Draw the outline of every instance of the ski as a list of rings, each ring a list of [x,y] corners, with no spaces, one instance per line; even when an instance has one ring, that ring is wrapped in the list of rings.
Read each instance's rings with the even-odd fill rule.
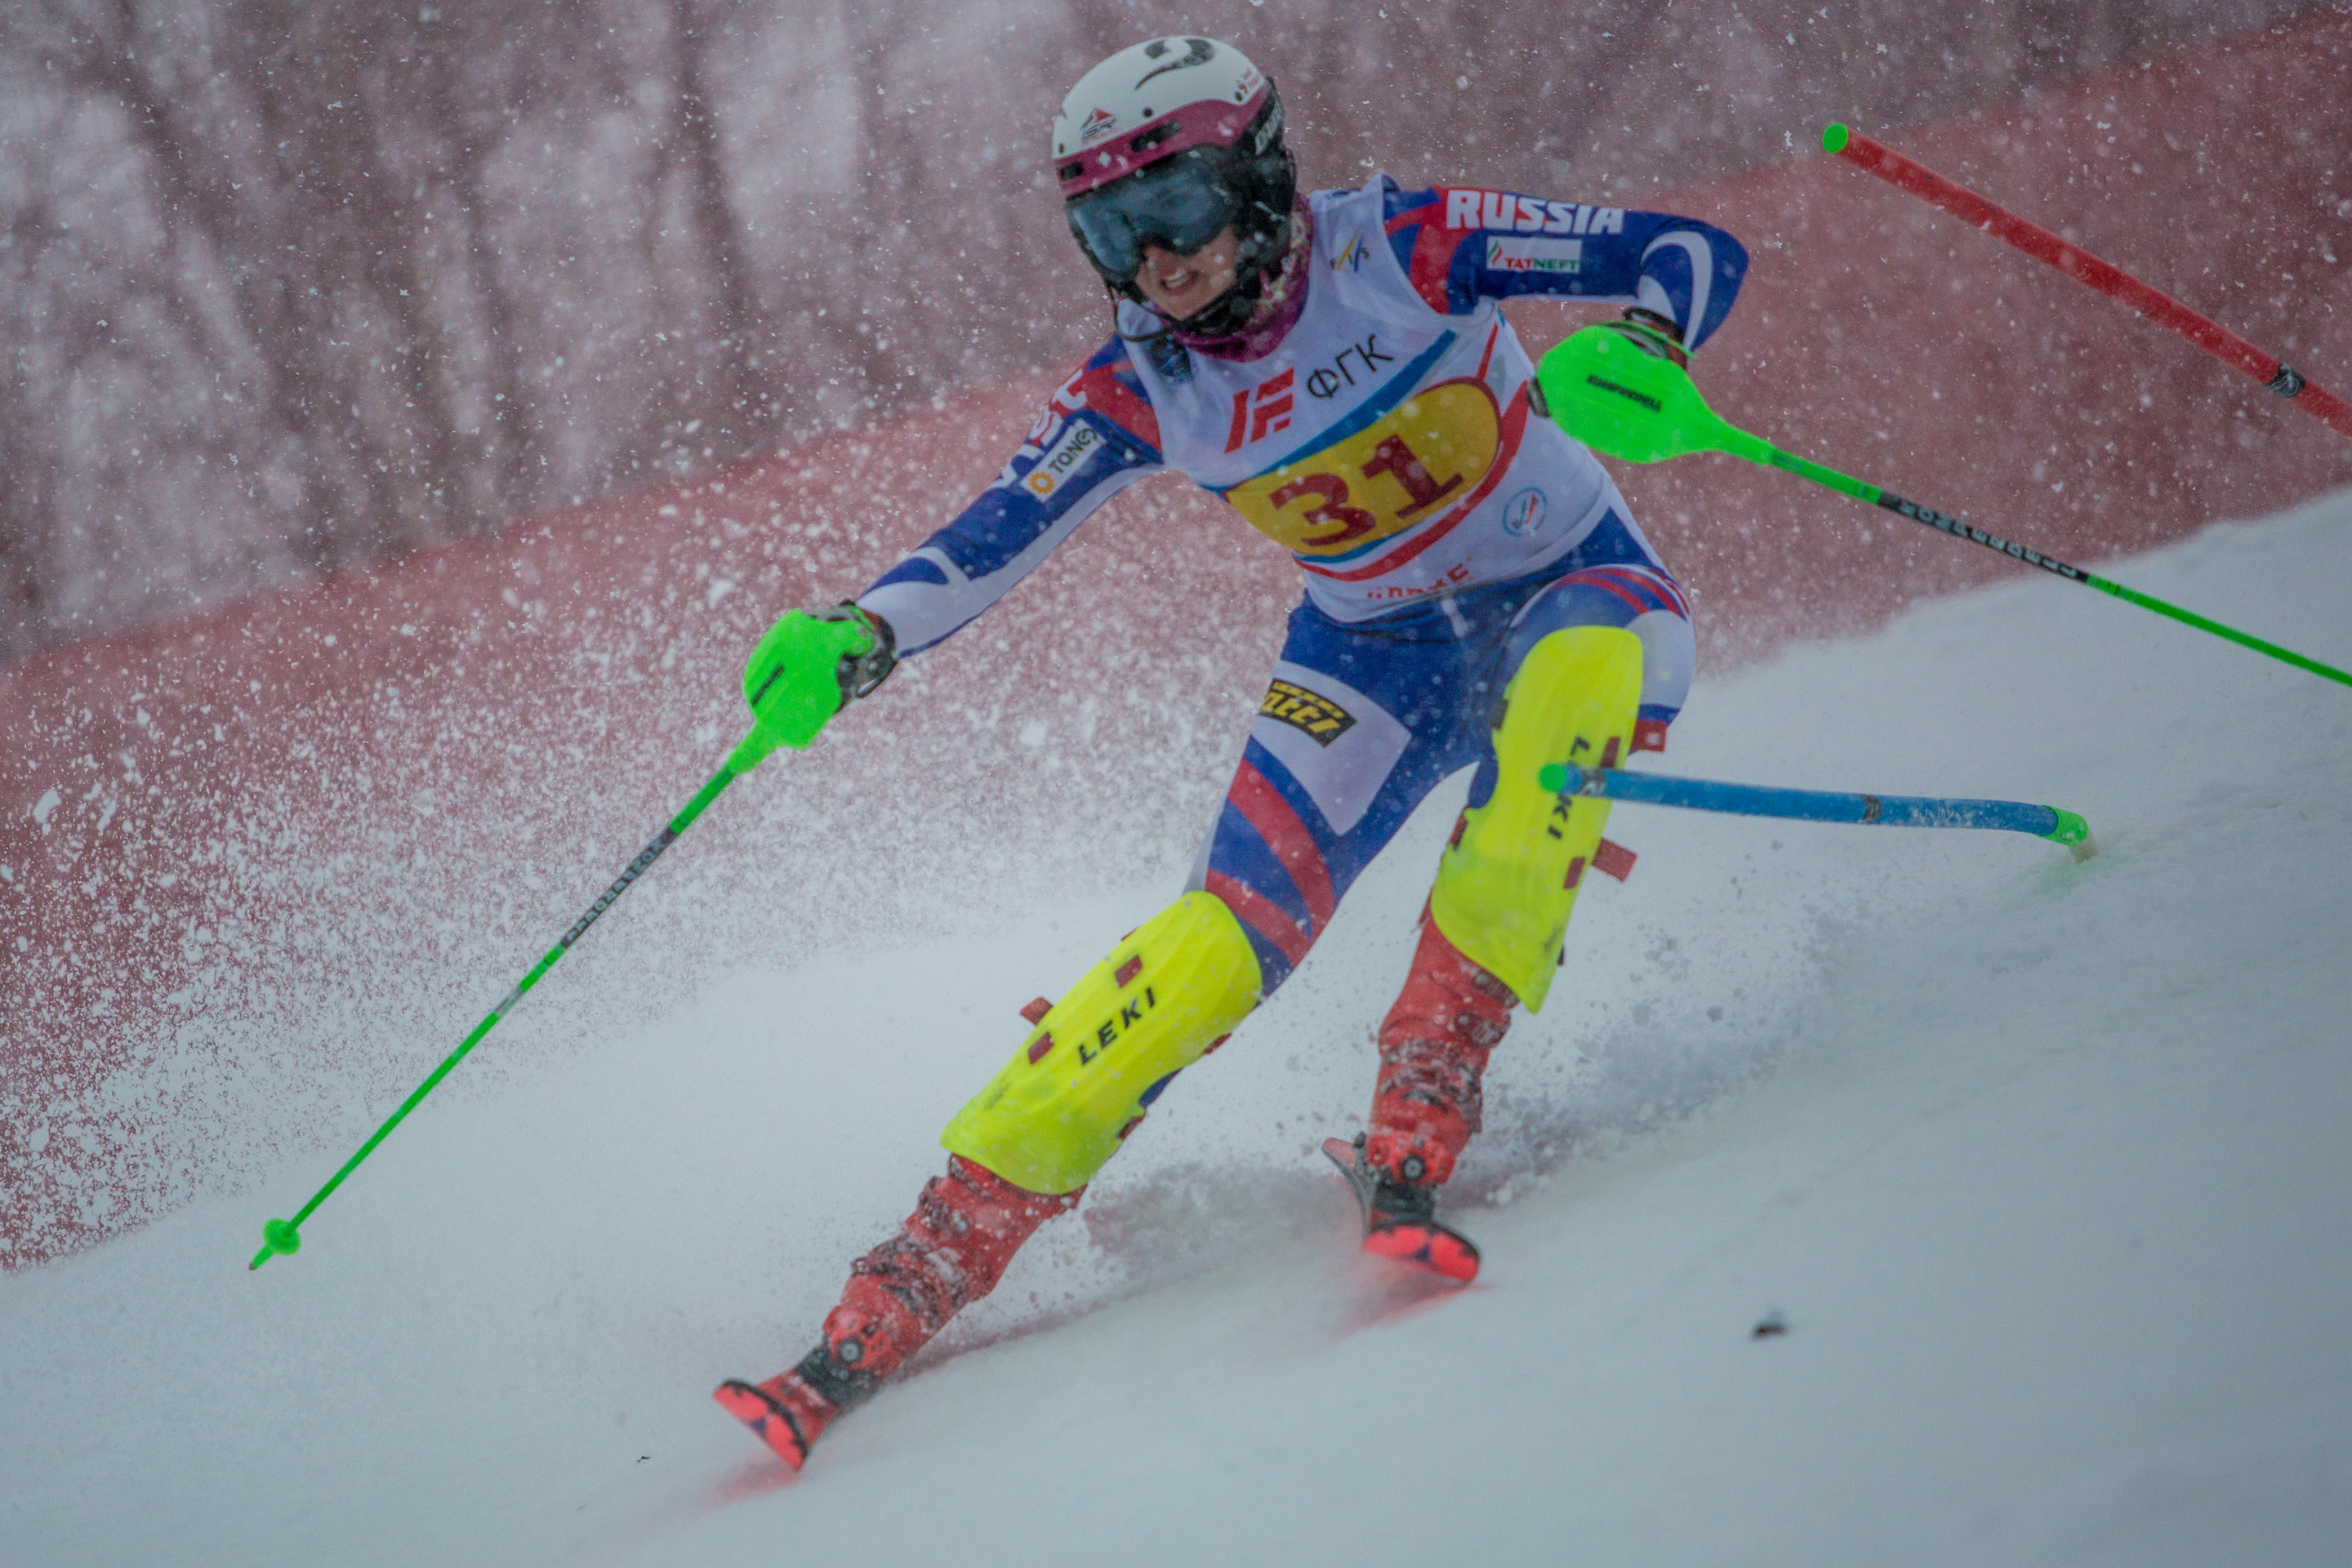
[[[1403,1186],[1383,1181],[1377,1171],[1362,1163],[1363,1134],[1351,1141],[1330,1137],[1322,1143],[1323,1152],[1340,1172],[1357,1198],[1364,1225],[1363,1251],[1459,1282],[1468,1283],[1476,1278],[1481,1261],[1477,1247],[1467,1237],[1434,1219],[1434,1188]]]
[[[730,1379],[714,1390],[713,1399],[742,1423],[793,1470],[802,1468],[811,1446],[832,1423],[875,1394],[881,1380],[843,1366],[824,1344],[820,1344],[790,1371],[759,1384]]]
[[[803,1468],[811,1443],[780,1390],[730,1379],[714,1390],[713,1399],[747,1426],[791,1468],[796,1471]]]

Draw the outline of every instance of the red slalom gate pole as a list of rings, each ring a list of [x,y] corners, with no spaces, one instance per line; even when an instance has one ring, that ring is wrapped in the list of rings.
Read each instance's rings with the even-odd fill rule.
[[[1823,148],[1905,191],[1917,196],[2125,305],[2294,402],[2342,435],[2352,437],[2352,405],[2268,353],[2115,266],[1841,123],[1832,123],[1823,133]]]

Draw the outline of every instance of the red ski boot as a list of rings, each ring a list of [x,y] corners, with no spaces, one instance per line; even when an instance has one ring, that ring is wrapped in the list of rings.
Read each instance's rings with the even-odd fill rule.
[[[1433,921],[1424,917],[1421,937],[1403,988],[1378,1031],[1381,1067],[1365,1152],[1367,1161],[1402,1184],[1437,1186],[1451,1178],[1457,1157],[1482,1122],[1482,1079],[1491,1050],[1505,1037],[1516,1000],[1508,986],[1456,951]]]
[[[1324,1150],[1348,1176],[1364,1211],[1366,1251],[1421,1267],[1460,1282],[1475,1278],[1480,1262],[1475,1244],[1434,1219],[1435,1190],[1452,1176],[1459,1153],[1481,1126],[1483,1073],[1492,1048],[1507,1032],[1515,998],[1508,986],[1459,952],[1427,915],[1406,983],[1379,1031],[1381,1063],[1368,1133],[1352,1143],[1329,1139]]]
[[[870,1395],[880,1380],[840,1366],[827,1345],[820,1344],[793,1370],[756,1384],[730,1379],[713,1392],[717,1402],[744,1423],[792,1468],[801,1469],[811,1444],[835,1419]]]
[[[917,1208],[895,1235],[856,1260],[840,1302],[824,1320],[822,1342],[793,1370],[758,1384],[730,1380],[713,1396],[797,1470],[820,1432],[870,1394],[964,1307],[992,1291],[1017,1250],[1046,1218],[1075,1206],[1084,1190],[1055,1195],[1029,1193],[961,1155],[950,1157],[949,1173],[926,1184]]]

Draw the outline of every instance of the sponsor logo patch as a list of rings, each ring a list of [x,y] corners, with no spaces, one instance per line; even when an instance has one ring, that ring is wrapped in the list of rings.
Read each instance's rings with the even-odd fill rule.
[[[1372,378],[1377,365],[1394,363],[1395,356],[1378,348],[1376,332],[1368,334],[1363,341],[1340,351],[1328,368],[1318,368],[1305,379],[1310,394],[1320,400],[1334,396],[1344,386],[1353,388],[1358,380],[1348,363],[1351,356],[1358,361],[1358,367],[1364,370],[1368,380]]]
[[[1331,266],[1334,271],[1347,270],[1352,272],[1360,270],[1366,255],[1363,233],[1360,230],[1350,237],[1339,252],[1333,257]]]
[[[1468,583],[1471,569],[1466,562],[1456,563],[1433,581],[1420,584],[1396,584],[1370,589],[1367,596],[1373,601],[1405,601],[1445,593]]]
[[[1229,454],[1272,433],[1289,428],[1295,404],[1293,390],[1296,370],[1286,369],[1252,389],[1234,393],[1231,422],[1224,449]]]
[[[1139,994],[1129,997],[1119,1005],[1116,1012],[1103,1018],[1090,1034],[1080,1038],[1077,1049],[1081,1067],[1090,1066],[1122,1038],[1142,1024],[1146,1015],[1156,1008],[1156,992],[1147,984]]]
[[[1355,717],[1336,702],[1296,684],[1277,679],[1273,680],[1261,704],[1260,714],[1294,727],[1326,748],[1356,723]]]
[[[1102,436],[1091,424],[1075,420],[1068,424],[1060,438],[1043,453],[1034,466],[1019,481],[1021,488],[1040,500],[1052,497],[1102,444]]]
[[[1107,110],[1098,107],[1083,121],[1079,138],[1081,145],[1088,145],[1114,132],[1118,127],[1118,118]]]
[[[1535,531],[1541,524],[1546,510],[1546,498],[1539,489],[1530,487],[1517,493],[1506,504],[1501,518],[1501,523],[1506,531],[1516,537],[1524,537]]]
[[[1489,237],[1486,243],[1486,268],[1494,271],[1554,274],[1575,274],[1580,270],[1581,245],[1580,239],[1524,238]]]

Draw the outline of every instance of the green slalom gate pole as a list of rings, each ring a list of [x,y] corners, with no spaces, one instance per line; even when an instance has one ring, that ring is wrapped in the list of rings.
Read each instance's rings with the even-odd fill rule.
[[[300,1248],[299,1228],[390,1134],[652,865],[682,835],[728,785],[757,762],[745,760],[752,743],[748,742],[729,759],[531,969],[290,1219],[271,1219],[263,1226],[264,1244],[247,1268],[258,1270],[273,1255],[291,1255]]]
[[[1549,793],[1778,819],[1889,826],[2003,830],[2027,834],[2064,847],[2078,863],[2097,854],[2096,846],[2085,818],[2063,808],[2018,802],[1952,797],[1923,797],[1801,790],[1628,773],[1616,770],[1554,763],[1542,767],[1538,783]]]
[[[1696,452],[1717,451],[1784,470],[2025,563],[2349,687],[2352,674],[2097,575],[1801,457],[1724,421],[1708,408],[1683,368],[1643,345],[1633,332],[1601,324],[1580,331],[1545,354],[1536,378],[1546,409],[1576,440],[1622,460],[1645,464]]]

